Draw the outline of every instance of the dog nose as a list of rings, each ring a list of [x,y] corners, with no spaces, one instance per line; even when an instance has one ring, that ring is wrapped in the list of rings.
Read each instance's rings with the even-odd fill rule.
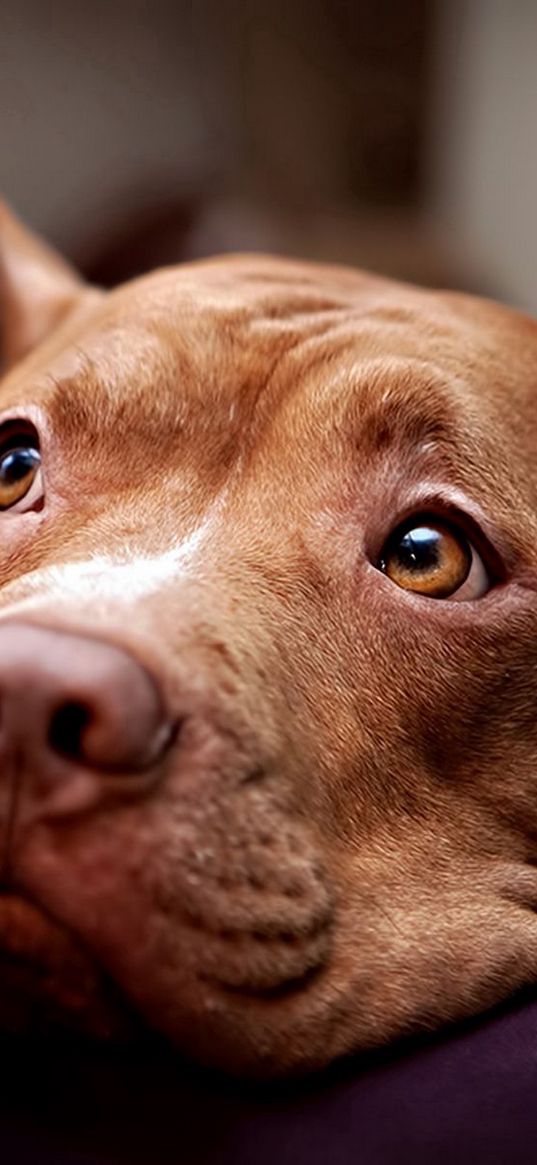
[[[39,772],[41,781],[51,772],[56,784],[58,771],[64,776],[70,772],[137,772],[146,770],[160,757],[170,736],[170,726],[156,682],[139,662],[125,650],[102,640],[22,622],[0,623],[0,767],[16,764],[26,771]]]

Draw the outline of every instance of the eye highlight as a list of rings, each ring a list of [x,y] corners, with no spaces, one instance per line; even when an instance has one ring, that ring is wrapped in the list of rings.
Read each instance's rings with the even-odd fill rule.
[[[44,495],[42,476],[41,457],[37,432],[28,430],[14,431],[10,424],[10,432],[2,439],[0,433],[0,511],[24,512],[37,507],[42,500]]]
[[[414,515],[396,528],[389,536],[382,550],[377,567],[398,587],[425,597],[438,599],[467,600],[481,597],[489,588],[491,581],[482,559],[469,537],[456,525],[434,515]]]

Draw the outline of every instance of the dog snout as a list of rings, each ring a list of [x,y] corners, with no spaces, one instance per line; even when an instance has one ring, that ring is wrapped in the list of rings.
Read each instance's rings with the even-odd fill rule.
[[[104,640],[22,622],[10,622],[0,626],[0,757],[3,769],[15,765],[27,771],[37,771],[43,781],[49,773],[68,775],[86,771],[96,773],[141,772],[152,766],[161,754],[171,735],[171,725],[156,681],[129,652]]]

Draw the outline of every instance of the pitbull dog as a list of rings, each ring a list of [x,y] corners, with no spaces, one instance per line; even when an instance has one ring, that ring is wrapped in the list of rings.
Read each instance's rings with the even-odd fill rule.
[[[5,1029],[42,1031],[60,1024],[91,1035],[125,1036],[147,1026],[204,1064],[257,1075],[313,1069],[341,1055],[480,1011],[537,977],[537,324],[509,309],[462,295],[428,292],[350,270],[259,256],[226,257],[158,271],[106,294],[84,286],[66,264],[3,210],[0,222],[0,289],[4,372],[0,387],[0,1023]]]

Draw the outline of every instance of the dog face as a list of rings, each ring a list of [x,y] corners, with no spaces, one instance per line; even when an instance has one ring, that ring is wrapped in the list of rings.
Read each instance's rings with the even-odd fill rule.
[[[81,287],[62,265],[6,218],[4,276],[5,350],[12,363],[0,389],[2,451],[26,450],[27,474],[2,504],[0,636],[11,645],[21,626],[101,641],[127,654],[151,676],[173,732],[143,774],[46,761],[56,791],[42,795],[43,743],[14,750],[0,798],[4,877],[0,908],[0,1019],[12,1027],[52,1018],[102,1035],[129,1029],[131,1011],[200,1061],[241,1072],[295,1071],[485,1008],[537,975],[536,782],[537,590],[537,325],[512,311],[467,297],[426,292],[345,270],[257,257],[228,258],[161,271],[104,296]]]

